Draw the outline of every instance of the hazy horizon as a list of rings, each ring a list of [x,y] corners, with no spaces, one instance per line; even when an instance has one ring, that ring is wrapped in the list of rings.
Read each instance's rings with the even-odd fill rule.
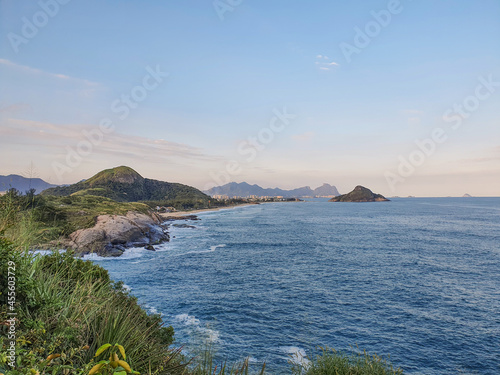
[[[500,51],[497,47],[500,33],[500,3],[494,0],[468,1],[402,1],[331,2],[199,1],[168,3],[158,1],[117,3],[108,1],[43,0],[34,2],[7,0],[0,2],[0,139],[1,175],[32,173],[53,185],[75,183],[105,169],[127,164],[145,177],[191,185],[202,190],[231,181],[285,189],[329,183],[345,194],[359,184],[386,196],[500,196]]]

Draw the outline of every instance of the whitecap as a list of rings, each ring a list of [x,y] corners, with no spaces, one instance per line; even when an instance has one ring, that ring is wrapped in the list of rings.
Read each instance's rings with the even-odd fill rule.
[[[52,254],[53,252],[57,252],[62,253],[66,252],[66,249],[52,250],[44,250],[36,249],[29,252],[33,254],[34,255],[39,255],[43,256]]]
[[[310,361],[307,357],[307,355],[304,349],[296,346],[282,346],[284,347],[279,347],[280,351],[281,351],[287,354],[286,359],[292,363],[296,365],[300,365],[305,368],[306,368],[310,365]]]
[[[194,316],[184,313],[184,314],[175,315],[174,319],[188,328],[193,334],[197,341],[200,339],[208,343],[216,343],[220,342],[220,335],[219,331],[213,329],[208,326],[203,326],[200,321]]]
[[[158,314],[158,310],[153,306],[149,305],[145,305],[146,310],[150,313],[153,314]]]
[[[187,314],[180,314],[175,316],[175,319],[185,325],[190,326],[194,325],[197,326],[200,324],[200,321],[193,316],[191,316]]]
[[[210,249],[206,250],[202,250],[196,251],[197,250],[190,251],[179,255],[184,255],[199,254],[215,252],[217,248],[227,247],[226,246],[226,244],[220,244],[218,245],[210,246]]]
[[[130,292],[132,289],[129,285],[125,284],[122,284],[122,287],[128,292]]]
[[[141,247],[142,248],[130,248],[125,250],[121,256],[115,257],[104,257],[100,256],[95,253],[85,254],[82,259],[89,260],[97,261],[114,260],[127,260],[134,259],[142,257],[148,253],[150,253],[150,250],[147,250]]]

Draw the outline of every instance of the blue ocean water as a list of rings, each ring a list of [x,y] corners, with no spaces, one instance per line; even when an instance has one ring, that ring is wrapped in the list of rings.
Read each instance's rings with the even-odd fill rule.
[[[197,228],[171,227],[172,241],[159,247],[157,252],[131,248],[122,258],[95,260],[110,271],[112,279],[123,281],[144,306],[153,312],[161,312],[166,323],[175,327],[177,345],[184,345],[188,354],[196,352],[195,342],[210,341],[223,358],[232,361],[249,357],[257,365],[265,361],[270,373],[290,373],[288,361],[292,353],[311,354],[319,344],[347,351],[352,345],[383,356],[390,355],[391,361],[409,374],[500,374],[500,198],[399,198],[388,202],[366,203],[332,203],[319,199],[303,202],[262,204],[199,214],[200,221],[188,222]]]

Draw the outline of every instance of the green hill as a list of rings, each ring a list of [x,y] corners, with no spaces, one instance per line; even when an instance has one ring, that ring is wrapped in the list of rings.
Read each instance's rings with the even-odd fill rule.
[[[190,186],[177,183],[173,183],[144,178],[138,173],[130,167],[122,166],[116,168],[103,170],[87,180],[79,182],[73,185],[56,187],[45,190],[42,194],[56,196],[83,196],[87,195],[100,196],[112,199],[119,202],[153,201],[159,204],[167,204],[179,206],[202,206],[207,204],[210,197],[206,195],[197,189]]]

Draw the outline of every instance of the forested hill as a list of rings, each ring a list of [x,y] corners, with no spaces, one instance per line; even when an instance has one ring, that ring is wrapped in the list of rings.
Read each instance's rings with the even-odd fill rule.
[[[45,190],[42,194],[45,195],[66,196],[73,195],[88,195],[103,196],[121,202],[152,201],[159,201],[186,200],[202,202],[207,202],[211,198],[194,187],[177,183],[173,183],[144,178],[138,173],[130,167],[122,166],[111,169],[103,170],[87,180],[83,181],[67,186],[56,187]]]

